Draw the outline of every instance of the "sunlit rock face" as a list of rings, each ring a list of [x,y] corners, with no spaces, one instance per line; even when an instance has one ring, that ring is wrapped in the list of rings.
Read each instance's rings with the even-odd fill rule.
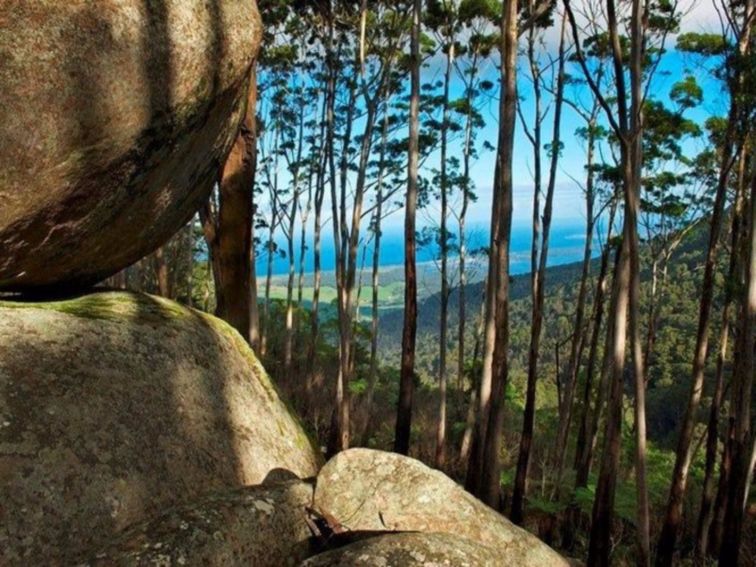
[[[420,462],[400,455],[366,449],[353,449],[338,454],[323,467],[318,476],[314,500],[316,509],[348,530],[365,531],[399,531],[447,534],[464,538],[490,549],[501,559],[499,565],[515,565],[525,567],[566,566],[570,564],[556,552],[532,534],[516,526],[472,496],[450,478],[438,471],[431,469]]]
[[[113,543],[86,558],[84,564],[91,567],[108,567],[114,565],[155,566],[184,565],[278,567],[297,565],[311,554],[311,533],[305,521],[306,509],[312,502],[313,485],[300,481],[288,481],[281,483],[222,491],[201,499],[196,503],[167,511],[154,519],[130,528]]]
[[[342,548],[317,555],[303,562],[301,567],[372,567],[376,566],[427,567],[431,566],[468,567],[497,567],[503,565],[517,565],[517,563],[509,563],[492,549],[467,539],[449,534],[431,533],[399,533],[374,537],[348,545]]]
[[[232,142],[244,110],[250,68],[258,47],[262,26],[253,0],[5,0],[0,3],[0,244],[0,289],[11,290],[86,285],[115,273],[158,247],[191,217],[208,194]]]
[[[249,347],[231,327],[217,319],[166,300],[144,295],[108,292],[53,303],[0,303],[0,565],[62,564],[109,543],[125,528],[153,517],[173,506],[194,502],[208,493],[280,478],[315,476],[321,459],[299,423],[281,399]]]

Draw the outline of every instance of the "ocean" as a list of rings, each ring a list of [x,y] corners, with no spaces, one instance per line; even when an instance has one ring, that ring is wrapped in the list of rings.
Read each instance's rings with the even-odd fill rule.
[[[582,219],[571,221],[559,221],[552,224],[549,253],[547,265],[552,266],[573,263],[582,259],[585,240],[585,225]],[[513,225],[512,232],[510,273],[514,275],[528,273],[530,268],[531,227],[523,223]],[[404,257],[404,238],[401,229],[395,228],[383,233],[381,242],[380,263],[382,267],[402,265]],[[322,242],[322,253],[321,266],[324,271],[332,271],[335,265],[333,236],[330,230],[324,230]],[[488,246],[488,232],[484,226],[473,226],[467,232],[468,252]],[[417,256],[418,263],[432,263],[438,256],[437,246],[420,247]],[[273,270],[274,275],[281,275],[288,272],[288,260],[285,255],[278,254],[274,259]],[[267,267],[267,252],[258,247],[256,268],[258,275],[264,274]],[[305,272],[313,272],[312,242],[310,233],[308,237],[308,248],[305,254]],[[299,270],[299,232],[295,238],[295,266]],[[372,242],[367,242],[366,268],[370,266],[372,258]],[[279,252],[286,252],[286,241],[277,241]],[[370,238],[371,234],[365,230],[362,238]],[[363,253],[363,244],[359,251],[359,262]],[[597,255],[598,246],[593,246]],[[257,236],[264,237],[264,233]]]

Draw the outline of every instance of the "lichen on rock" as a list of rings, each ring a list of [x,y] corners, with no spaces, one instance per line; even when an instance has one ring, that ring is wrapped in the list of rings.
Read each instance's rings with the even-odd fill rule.
[[[514,563],[502,563],[502,558],[492,549],[463,537],[440,533],[399,533],[379,536],[359,541],[338,549],[317,555],[303,562],[300,567],[350,567],[354,566],[375,567],[494,567],[504,565],[518,565]]]
[[[263,30],[254,0],[65,0],[3,0],[0,10],[0,165],[0,289],[13,290],[84,286],[105,278],[153,251],[189,220],[209,194],[234,139],[245,110],[250,72]]]
[[[294,415],[289,411],[249,347],[229,325],[211,316],[153,296],[118,292],[103,292],[57,302],[0,302],[0,564],[56,563],[103,545],[122,529],[151,517],[168,507],[191,502],[212,491],[260,483],[282,470],[301,478],[315,476],[321,463],[319,454]]]
[[[352,449],[338,454],[323,467],[318,475],[314,503],[320,513],[331,518],[345,529],[355,531],[413,531],[425,533],[440,533],[464,537],[492,549],[508,564],[525,567],[568,566],[569,562],[535,536],[511,523],[504,517],[475,498],[447,476],[413,459],[396,454],[366,449]]]
[[[110,544],[82,561],[82,567],[102,567],[115,565],[125,567],[171,565],[197,565],[214,566],[253,565],[257,567],[277,567],[294,566],[311,554],[310,532],[305,521],[306,507],[311,504],[313,486],[303,481],[288,481],[269,485],[225,490],[200,499],[193,504],[173,509],[154,519],[132,527]]]

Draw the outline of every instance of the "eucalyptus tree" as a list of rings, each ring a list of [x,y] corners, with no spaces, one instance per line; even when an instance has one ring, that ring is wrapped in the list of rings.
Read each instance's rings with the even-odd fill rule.
[[[509,252],[512,216],[512,166],[517,99],[517,47],[519,34],[529,29],[554,8],[552,2],[538,2],[522,22],[518,22],[518,7],[515,2],[503,2],[498,20],[499,26],[500,82],[498,139],[494,175],[488,270],[485,295],[482,369],[477,398],[478,407],[464,487],[492,506],[498,506],[500,487],[500,446],[503,423],[503,398],[508,378],[509,306]]]
[[[715,555],[719,547],[724,519],[726,493],[731,469],[728,446],[724,443],[718,484],[715,471],[719,455],[720,419],[725,393],[725,379],[726,367],[729,363],[729,345],[732,328],[732,315],[742,256],[736,252],[742,248],[742,240],[745,236],[746,167],[747,143],[740,149],[734,186],[735,192],[730,214],[730,252],[722,306],[714,385],[709,409],[706,436],[705,466],[700,508],[696,528],[696,556],[702,561],[707,554]],[[695,175],[703,181],[711,193],[716,187],[718,174],[716,151],[709,150],[696,157]],[[717,126],[721,125],[718,119],[708,121],[712,146],[717,146]]]
[[[608,246],[604,247],[601,256],[601,268],[596,285],[592,317],[586,322],[586,308],[589,292],[589,280],[593,255],[594,233],[605,206],[610,206],[608,232],[611,233],[616,200],[610,194],[611,203],[598,207],[599,189],[596,177],[600,167],[601,151],[600,145],[606,136],[606,131],[598,122],[600,108],[594,96],[589,103],[584,103],[579,96],[572,97],[566,96],[564,102],[586,123],[575,131],[576,138],[585,141],[585,181],[573,180],[582,190],[585,196],[585,239],[579,288],[575,308],[575,315],[572,334],[570,338],[570,352],[566,372],[557,378],[565,384],[559,406],[559,421],[557,427],[557,438],[553,454],[554,484],[553,496],[558,499],[560,492],[579,370],[589,332],[588,322],[592,321],[595,329],[590,346],[582,404],[583,412],[580,432],[585,433],[583,428],[590,406],[590,398],[592,394],[596,352],[603,313],[603,296],[608,268]],[[573,80],[567,82],[578,83],[582,87],[584,82]],[[599,65],[598,73],[603,74],[603,68]],[[581,446],[579,433],[577,446]]]
[[[511,520],[518,524],[522,523],[535,422],[536,394],[542,327],[544,316],[543,310],[545,295],[546,274],[552,214],[558,162],[561,151],[561,120],[564,95],[566,49],[565,40],[566,24],[562,17],[557,60],[552,64],[556,65],[553,107],[552,141],[548,145],[550,162],[544,206],[542,211],[540,206],[541,178],[542,124],[545,118],[541,105],[543,70],[536,53],[536,46],[538,30],[534,25],[527,34],[527,51],[535,104],[535,112],[532,131],[523,117],[525,131],[533,146],[534,158],[534,187],[531,260],[531,283],[532,303],[530,344],[528,352],[528,373],[522,431],[512,501]],[[535,5],[532,0],[529,7],[530,14],[534,11]],[[543,215],[543,224],[541,233],[541,215]]]
[[[392,200],[404,186],[404,146],[396,139],[391,137],[398,125],[406,123],[405,116],[391,112],[391,100],[390,95],[385,102],[381,122],[380,145],[377,160],[372,164],[374,183],[373,205],[366,211],[371,217],[369,229],[372,233],[371,296],[370,352],[368,382],[365,398],[365,425],[362,437],[362,445],[367,445],[371,434],[374,414],[373,402],[378,380],[379,363],[378,358],[380,268],[383,219],[401,209],[403,203]]]
[[[403,454],[409,454],[413,398],[414,394],[416,335],[417,329],[417,278],[416,255],[416,213],[418,196],[419,142],[420,81],[422,0],[412,0],[412,22],[410,38],[410,57],[409,66],[411,81],[409,123],[407,190],[406,194],[404,234],[405,240],[404,267],[405,282],[404,297],[404,312],[401,357],[399,395],[395,428],[394,451]]]
[[[292,362],[294,325],[293,315],[294,307],[295,259],[295,230],[300,203],[307,177],[306,164],[303,160],[305,149],[305,125],[308,121],[308,115],[313,111],[303,79],[298,76],[304,71],[300,45],[298,60],[296,64],[297,72],[288,88],[287,98],[280,100],[281,108],[283,141],[280,145],[280,151],[285,160],[290,178],[289,187],[287,191],[288,203],[281,207],[282,220],[281,225],[286,241],[286,255],[288,262],[288,274],[286,290],[284,351],[284,372],[288,375]]]
[[[443,468],[446,458],[446,441],[448,365],[447,361],[449,344],[448,329],[449,301],[452,291],[452,275],[450,271],[450,255],[456,253],[458,260],[459,281],[458,354],[458,380],[460,384],[464,370],[464,357],[466,260],[465,223],[470,201],[475,198],[470,176],[471,163],[477,154],[475,133],[485,124],[478,109],[482,95],[494,85],[481,76],[482,67],[495,44],[495,39],[490,29],[498,8],[495,2],[487,0],[431,0],[427,5],[426,26],[432,32],[438,51],[444,58],[443,77],[436,83],[442,92],[428,101],[427,105],[439,109],[440,121],[434,115],[427,123],[439,134],[439,163],[432,180],[440,206],[438,213],[433,219],[433,239],[438,248],[438,261],[441,281],[440,304],[438,383],[439,387],[439,410],[436,432],[436,467]],[[463,137],[462,142],[463,165],[460,172],[460,159],[450,156],[450,147],[461,132]],[[452,83],[459,79],[464,87],[463,97],[453,99],[451,95]],[[457,214],[451,205],[456,189],[461,198],[461,209]],[[458,227],[457,235],[448,227],[451,216],[456,216]],[[455,246],[453,241],[458,238],[460,243]],[[462,126],[457,119],[465,119]]]
[[[345,79],[347,95],[347,115],[342,134],[342,152],[340,158],[340,173],[338,189],[333,179],[331,185],[331,206],[337,269],[337,302],[339,333],[339,376],[337,382],[336,409],[329,451],[336,452],[348,448],[350,432],[349,405],[349,385],[354,366],[353,326],[356,312],[355,287],[358,268],[358,251],[368,179],[368,169],[376,136],[376,126],[381,105],[386,97],[402,53],[406,24],[403,12],[390,4],[376,4],[365,16],[377,23],[366,30],[364,61],[361,57],[361,43],[352,42],[353,64]],[[358,140],[357,159],[354,175],[354,189],[348,196],[353,119],[352,113],[359,98],[364,111],[361,119],[363,130]],[[360,25],[361,13],[355,28]],[[351,200],[351,211],[346,204]]]
[[[697,172],[692,167],[695,162],[694,158],[686,156],[683,147],[687,140],[701,136],[700,126],[685,116],[686,111],[700,104],[704,95],[693,77],[689,76],[673,86],[669,95],[675,108],[667,108],[662,102],[655,100],[647,101],[644,110],[645,122],[644,151],[644,176],[640,221],[646,232],[646,248],[650,256],[651,268],[651,283],[646,302],[648,311],[644,352],[645,376],[649,381],[649,368],[652,364],[657,330],[662,311],[664,297],[667,290],[668,268],[672,256],[684,239],[697,225],[702,207],[698,205],[705,201],[700,191],[706,185],[698,182]]]
[[[452,0],[428,0],[426,26],[434,31],[439,50],[444,56],[443,94],[440,98],[441,120],[439,126],[440,142],[439,168],[437,177],[440,202],[440,220],[437,236],[440,252],[440,274],[441,278],[438,381],[439,389],[439,412],[437,422],[435,464],[438,469],[444,467],[446,456],[446,440],[447,408],[446,403],[447,375],[448,323],[448,307],[450,292],[450,279],[448,266],[451,235],[447,227],[449,211],[450,186],[448,168],[448,153],[450,124],[451,104],[450,90],[452,81],[459,34],[461,29],[457,3]]]
[[[292,143],[290,139],[292,132],[296,132],[297,113],[291,111],[289,104],[291,96],[291,87],[296,68],[298,53],[296,47],[289,43],[283,42],[267,46],[261,57],[260,80],[260,104],[259,109],[261,129],[258,136],[258,156],[259,172],[256,182],[267,195],[267,200],[270,211],[266,217],[258,215],[255,222],[258,227],[267,229],[268,235],[264,244],[267,254],[265,287],[260,340],[260,353],[263,358],[267,354],[271,315],[270,310],[270,296],[274,262],[276,256],[282,254],[276,241],[276,231],[284,223],[288,189],[281,165],[289,158]]]
[[[313,205],[313,289],[310,312],[310,340],[307,351],[306,370],[306,388],[308,397],[314,380],[317,346],[320,336],[320,296],[322,280],[322,252],[323,206],[328,182],[335,183],[335,169],[333,151],[335,120],[334,114],[337,76],[341,63],[343,42],[337,42],[334,30],[334,7],[332,2],[313,4],[311,12],[307,12],[311,25],[312,43],[323,52],[319,69],[314,72],[315,79],[320,81],[322,96],[318,137],[319,145],[316,162],[312,164],[316,171]]]
[[[463,32],[468,40],[458,47],[459,54],[455,61],[458,76],[464,85],[464,92],[462,97],[452,102],[452,110],[464,118],[462,153],[462,166],[460,188],[462,202],[458,212],[452,211],[457,221],[459,280],[458,288],[457,369],[458,388],[463,389],[466,359],[466,311],[467,265],[468,251],[466,222],[470,203],[476,200],[475,188],[471,176],[471,169],[473,162],[479,155],[478,132],[486,125],[480,107],[486,96],[494,87],[493,83],[485,77],[485,65],[490,62],[492,52],[496,45],[496,37],[491,28],[498,11],[498,6],[496,0],[462,0],[458,10]],[[483,149],[492,149],[491,144],[483,143]],[[474,412],[474,403],[470,402]]]
[[[752,54],[751,36],[756,16],[756,1],[748,0],[744,2],[734,2],[721,7],[726,16],[723,32],[723,40],[726,56],[722,73],[729,98],[729,108],[724,136],[721,142],[718,181],[710,218],[709,239],[704,267],[696,340],[691,378],[691,389],[678,440],[676,456],[664,522],[658,544],[657,565],[670,564],[674,553],[675,545],[682,518],[684,498],[692,455],[692,444],[695,422],[703,388],[704,373],[708,351],[709,330],[714,292],[714,276],[729,182],[734,163],[737,159],[738,147],[742,146],[752,118],[749,106],[741,99],[748,91],[748,61]],[[719,53],[723,51],[721,43],[717,42]]]
[[[719,558],[719,565],[727,566],[739,564],[745,512],[753,477],[753,471],[756,459],[756,435],[752,415],[752,397],[754,377],[756,373],[755,353],[756,337],[756,166],[751,164],[750,203],[746,216],[747,227],[742,249],[744,281],[739,291],[739,316],[738,343],[735,353],[731,399],[730,417],[733,431],[730,440],[731,475],[725,509],[722,542]],[[750,81],[751,86],[756,85],[756,81]],[[756,117],[752,112],[751,119]]]
[[[216,314],[226,321],[256,348],[256,320],[250,316],[257,311],[251,306],[252,264],[254,257],[254,248],[252,239],[253,221],[253,195],[256,153],[256,107],[257,99],[256,74],[253,70],[250,77],[250,86],[245,115],[231,151],[222,168],[218,185],[218,200],[211,198],[199,211],[211,261],[216,300]],[[167,280],[167,272],[160,281]]]
[[[650,560],[648,497],[645,478],[646,434],[644,365],[639,323],[640,279],[638,221],[641,193],[643,157],[643,108],[668,35],[676,30],[678,16],[675,4],[666,3],[652,6],[642,0],[631,0],[627,36],[623,43],[622,15],[615,0],[607,0],[604,8],[606,37],[612,64],[616,98],[610,101],[603,94],[588,67],[583,52],[579,26],[569,0],[564,3],[571,26],[578,62],[583,69],[585,78],[604,111],[605,117],[618,140],[624,201],[623,218],[623,234],[613,286],[612,331],[611,344],[606,346],[611,352],[611,376],[610,399],[604,450],[594,504],[588,562],[597,565],[609,565],[611,547],[610,540],[617,472],[619,468],[621,440],[623,381],[628,334],[633,368],[635,435],[635,464],[637,500],[638,565],[648,565]]]

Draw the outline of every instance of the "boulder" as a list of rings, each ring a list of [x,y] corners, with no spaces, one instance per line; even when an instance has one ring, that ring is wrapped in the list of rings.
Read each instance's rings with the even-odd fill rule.
[[[0,302],[0,565],[66,563],[69,557],[106,545],[117,531],[153,516],[167,507],[190,502],[211,491],[260,483],[268,477],[314,477],[320,465],[320,456],[295,417],[281,399],[250,348],[230,326],[216,318],[156,297],[120,292],[103,292],[63,301],[44,303]]]
[[[538,567],[545,565],[552,567],[569,564],[566,560],[535,536],[513,524],[501,515],[478,500],[441,472],[431,469],[420,462],[397,454],[365,449],[353,449],[338,454],[322,468],[318,476],[314,501],[316,510],[347,530],[358,531],[373,531],[388,530],[444,533],[464,537],[490,548],[507,564]]]
[[[467,539],[449,534],[429,533],[400,533],[380,536],[356,542],[345,547],[315,556],[303,562],[300,567],[346,567],[359,566],[372,567],[376,566],[387,567],[489,567],[519,564],[503,562],[492,549]]]
[[[87,285],[113,274],[160,246],[191,217],[207,197],[234,139],[245,108],[249,73],[259,42],[262,28],[254,0],[29,0],[4,0],[0,4],[0,220],[0,289],[10,290]]]
[[[273,567],[294,566],[310,555],[310,531],[305,521],[306,509],[312,502],[313,486],[301,481],[290,481],[285,483],[228,490],[204,498],[194,504],[172,510],[152,520],[130,528],[113,543],[82,563],[88,566],[138,566],[193,565],[214,566],[253,565],[257,567]]]

